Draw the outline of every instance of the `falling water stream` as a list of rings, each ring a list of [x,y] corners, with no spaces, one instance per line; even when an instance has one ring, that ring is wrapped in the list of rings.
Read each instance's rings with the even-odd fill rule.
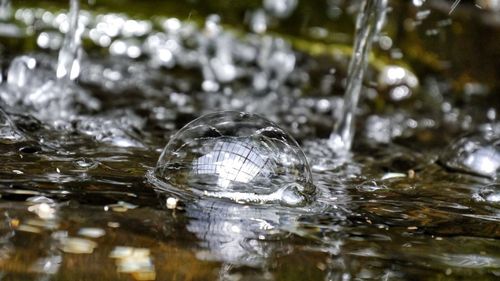
[[[71,1],[67,11],[37,1],[36,7],[10,5],[10,1],[0,1],[2,69],[0,94],[0,280],[481,280],[496,280],[500,275],[500,198],[498,177],[500,166],[500,125],[497,117],[498,99],[492,94],[499,84],[475,81],[472,74],[490,68],[493,60],[465,52],[468,46],[490,46],[488,42],[460,41],[463,46],[445,63],[432,50],[443,38],[461,40],[465,33],[499,35],[491,25],[496,12],[484,11],[476,19],[466,7],[456,6],[450,21],[446,4],[429,1],[328,1],[264,0],[260,6],[238,10],[241,6],[210,1],[201,6],[192,1],[155,3],[150,18],[139,18],[133,11],[148,12],[148,4],[127,0],[131,11],[119,12],[120,7]],[[462,74],[456,57],[467,56],[467,66]],[[477,60],[483,62],[478,69],[469,64]],[[457,66],[450,70],[446,63]]]
[[[387,0],[368,0],[362,2],[362,7],[359,12],[357,17],[355,38],[352,57],[349,64],[348,71],[348,75],[346,79],[346,88],[344,96],[344,103],[341,117],[337,122],[330,138],[329,146],[340,154],[348,152],[351,148],[355,133],[355,116],[358,106],[359,99],[362,91],[364,74],[368,65],[370,52],[374,40],[378,35],[382,28],[385,20],[385,15],[387,7]]]
[[[57,78],[61,79],[66,78],[72,80],[76,79],[80,72],[81,44],[81,36],[84,28],[82,24],[79,24],[79,0],[72,0],[70,3],[70,9],[68,15],[68,21],[69,25],[60,50],[59,52],[57,68],[56,72]]]

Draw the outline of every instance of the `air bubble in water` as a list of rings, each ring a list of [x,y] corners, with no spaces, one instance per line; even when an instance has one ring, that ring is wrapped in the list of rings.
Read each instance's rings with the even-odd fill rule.
[[[487,177],[493,178],[497,178],[500,168],[500,135],[490,132],[491,133],[486,133],[464,137],[455,142],[442,153],[440,160],[447,168]]]
[[[302,205],[311,200],[315,192],[310,170],[305,156],[298,144],[291,136],[272,122],[254,114],[227,111],[223,112],[208,114],[197,119],[188,124],[173,136],[163,151],[156,167],[155,174],[167,188],[171,187],[203,196],[231,199],[237,202],[254,203],[275,202],[286,205]]]

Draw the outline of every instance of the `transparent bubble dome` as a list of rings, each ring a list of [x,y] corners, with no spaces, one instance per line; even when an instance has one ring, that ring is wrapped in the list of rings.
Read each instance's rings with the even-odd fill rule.
[[[232,199],[237,202],[254,203],[274,202],[286,205],[303,205],[311,201],[315,193],[315,189],[307,160],[303,152],[295,140],[286,132],[274,123],[254,114],[227,111],[217,113],[207,114],[189,123],[173,136],[162,152],[155,170],[155,175],[166,187],[171,187],[203,196]]]

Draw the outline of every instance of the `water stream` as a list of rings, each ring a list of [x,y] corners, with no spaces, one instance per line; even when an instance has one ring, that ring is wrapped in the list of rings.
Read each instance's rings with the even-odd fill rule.
[[[67,78],[65,79],[73,80],[77,78],[80,72],[81,46],[81,38],[84,28],[83,24],[79,24],[79,0],[71,0],[69,12],[67,16],[68,18],[68,29],[66,32],[61,48],[59,52],[58,61],[56,72],[57,78],[60,79]]]
[[[7,20],[12,16],[12,12],[11,1],[9,0],[3,0],[1,1],[0,2],[0,19],[3,20]]]
[[[359,99],[362,91],[365,71],[368,65],[370,52],[372,48],[373,41],[377,37],[383,26],[385,19],[385,15],[387,8],[387,0],[368,0],[362,2],[362,7],[358,14],[356,22],[356,32],[354,36],[354,44],[352,56],[348,69],[348,75],[346,79],[346,88],[344,96],[344,104],[342,110],[341,118],[337,122],[331,135],[328,144],[335,151],[340,154],[348,152],[351,148],[355,133],[355,117],[358,107]]]

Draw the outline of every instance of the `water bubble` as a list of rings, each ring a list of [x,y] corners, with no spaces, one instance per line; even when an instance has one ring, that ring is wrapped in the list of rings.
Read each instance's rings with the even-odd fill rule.
[[[156,167],[155,174],[164,184],[166,188],[173,187],[199,195],[229,199],[237,202],[254,203],[276,202],[286,205],[302,205],[311,200],[315,190],[306,157],[297,143],[290,135],[273,123],[259,116],[246,113],[228,111],[205,115],[191,122],[174,135],[163,151]]]
[[[467,136],[460,139],[451,145],[440,157],[441,162],[448,168],[469,173],[492,178],[496,178],[500,168],[500,139],[498,135],[485,133],[484,134]]]
[[[82,169],[89,170],[97,167],[99,164],[98,162],[94,161],[91,159],[83,158],[79,158],[74,161],[74,164],[77,168]]]

